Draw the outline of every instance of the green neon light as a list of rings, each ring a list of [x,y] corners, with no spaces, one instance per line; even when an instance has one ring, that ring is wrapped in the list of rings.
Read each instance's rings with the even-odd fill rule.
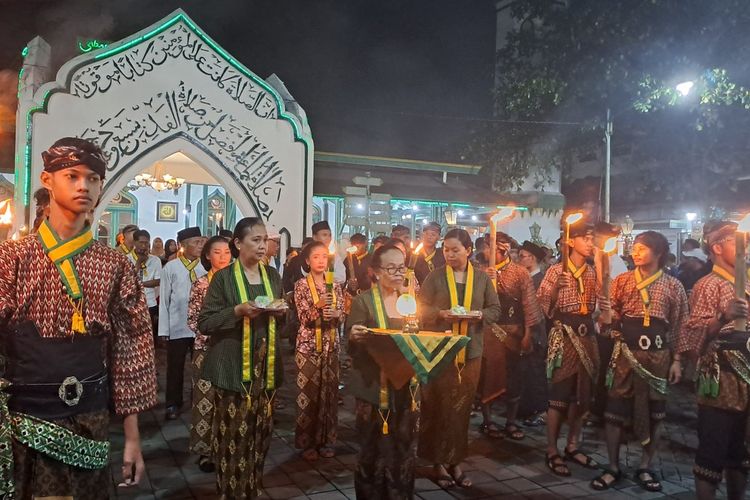
[[[86,41],[79,40],[77,45],[80,52],[83,53],[87,53],[98,49],[105,48],[110,44],[95,39],[85,40]]]
[[[28,54],[29,50],[28,46],[25,46],[22,50],[21,54],[24,59]]]

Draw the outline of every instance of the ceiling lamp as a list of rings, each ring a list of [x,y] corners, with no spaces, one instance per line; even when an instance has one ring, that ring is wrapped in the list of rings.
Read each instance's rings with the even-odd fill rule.
[[[158,192],[168,190],[172,190],[176,195],[180,187],[184,186],[185,179],[163,173],[163,165],[160,163],[155,163],[154,175],[145,172],[135,176],[134,183],[128,184],[128,189],[133,190],[143,187],[150,187]]]

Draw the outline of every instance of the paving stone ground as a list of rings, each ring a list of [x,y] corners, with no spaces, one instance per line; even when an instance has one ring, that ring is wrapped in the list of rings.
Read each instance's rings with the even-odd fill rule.
[[[470,437],[470,455],[463,466],[474,485],[471,489],[442,490],[430,480],[430,464],[421,464],[417,471],[416,489],[418,498],[426,500],[490,498],[524,499],[603,498],[615,500],[639,498],[646,500],[661,498],[695,499],[691,468],[694,452],[697,445],[695,406],[690,384],[675,389],[668,406],[668,414],[656,469],[662,476],[663,492],[658,494],[644,492],[631,479],[638,464],[639,448],[634,443],[623,447],[622,456],[628,476],[611,491],[595,492],[588,485],[597,472],[571,465],[572,477],[563,478],[550,474],[544,463],[545,427],[526,428],[527,438],[523,441],[489,440],[477,432],[480,415],[472,417]],[[266,461],[264,479],[265,499],[355,499],[353,472],[358,447],[354,430],[353,397],[346,394],[339,415],[339,438],[335,458],[323,459],[311,464],[302,460],[293,446],[295,386],[288,382],[279,392],[287,407],[276,412],[274,438]],[[197,458],[188,451],[189,410],[187,406],[178,420],[165,422],[163,403],[141,416],[142,445],[147,469],[147,478],[138,489],[116,489],[122,450],[122,427],[114,420],[111,427],[113,476],[112,497],[132,499],[217,499],[214,475],[201,472],[196,463]],[[607,463],[602,430],[595,428],[585,428],[582,447],[601,463]],[[165,352],[157,350],[160,388],[164,388]],[[291,350],[286,349],[287,381],[292,380]],[[503,423],[502,415],[496,415],[496,421]]]

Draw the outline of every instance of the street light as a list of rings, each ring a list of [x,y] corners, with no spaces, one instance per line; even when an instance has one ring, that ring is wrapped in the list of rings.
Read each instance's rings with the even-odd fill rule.
[[[604,136],[606,148],[605,155],[605,168],[604,191],[604,217],[606,222],[610,222],[610,211],[611,203],[610,198],[611,162],[611,137],[613,133],[613,119],[611,111],[608,107],[606,113],[606,123]],[[694,81],[685,81],[676,85],[675,88],[679,94],[683,97],[687,96],[694,86]]]

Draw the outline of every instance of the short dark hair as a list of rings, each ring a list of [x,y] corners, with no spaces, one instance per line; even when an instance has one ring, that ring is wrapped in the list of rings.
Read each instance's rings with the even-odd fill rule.
[[[410,233],[411,231],[409,228],[403,225],[399,224],[392,227],[391,235],[398,233]]]
[[[216,235],[218,236],[213,236],[207,240],[203,247],[201,252],[200,259],[202,265],[206,271],[211,270],[211,264],[208,256],[213,246],[218,243],[223,243],[227,244],[229,243],[225,237]],[[231,244],[230,246],[230,253],[231,251]]]
[[[684,250],[696,249],[700,249],[701,248],[701,244],[695,239],[691,238],[688,238],[683,241],[682,246]],[[690,248],[684,248],[686,247],[692,247]]]
[[[374,270],[381,268],[382,264],[382,259],[383,255],[389,251],[396,251],[403,255],[404,255],[400,248],[392,244],[388,243],[375,250],[370,261],[370,268]]]
[[[47,189],[42,187],[36,190],[33,195],[36,205],[45,207],[50,204],[50,195]]]
[[[354,233],[349,239],[349,240],[352,245],[361,244],[367,244],[367,238],[364,234],[360,233]]]
[[[388,243],[390,239],[390,237],[382,234],[377,236],[372,240],[372,245],[379,244],[384,245]]]
[[[473,244],[471,238],[469,234],[466,230],[459,228],[455,228],[448,231],[443,239],[445,240],[453,238],[454,239],[458,239],[461,244],[468,250],[473,250]]]
[[[242,240],[253,227],[260,225],[265,225],[261,218],[255,217],[246,217],[238,221],[233,232],[232,244],[230,246],[230,252],[234,258],[239,258],[239,249],[234,245],[234,240]]]
[[[669,253],[669,243],[666,237],[662,234],[655,231],[646,231],[637,235],[634,241],[634,243],[638,242],[646,246],[658,255],[658,265],[660,269],[666,266]]]
[[[150,242],[151,238],[150,234],[147,230],[143,229],[138,229],[133,234],[133,238],[136,242],[139,238],[146,237]]]

